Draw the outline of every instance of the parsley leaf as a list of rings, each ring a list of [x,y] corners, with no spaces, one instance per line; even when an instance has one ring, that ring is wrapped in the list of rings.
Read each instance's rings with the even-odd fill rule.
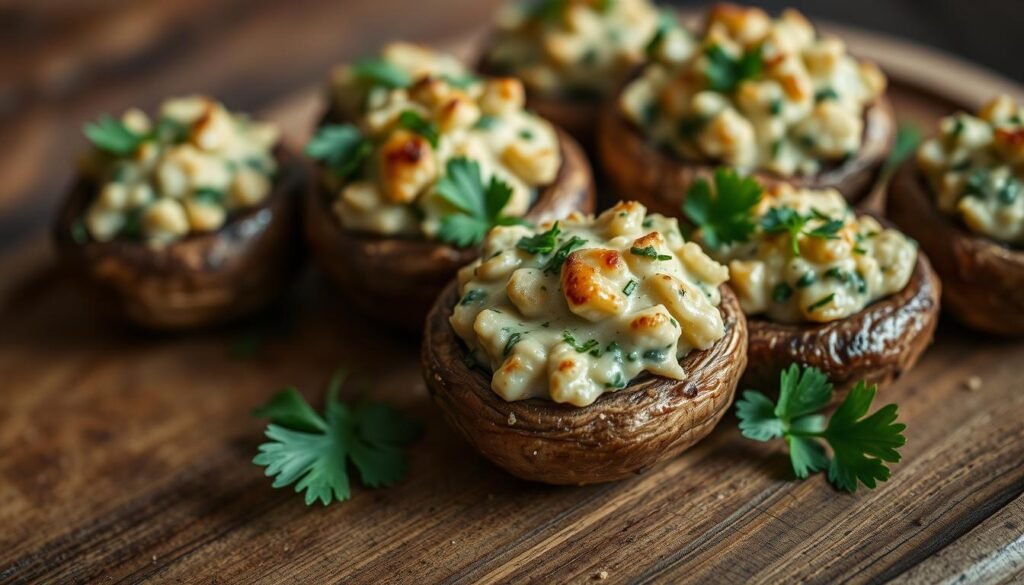
[[[894,144],[889,156],[884,165],[884,171],[890,172],[900,165],[903,161],[913,153],[922,139],[921,130],[915,126],[907,124],[901,124],[898,129]]]
[[[552,228],[542,233],[530,236],[525,236],[520,239],[517,244],[517,248],[536,255],[541,254],[548,254],[552,252],[557,245],[557,238],[561,231],[558,222],[555,222]]]
[[[459,89],[466,89],[475,84],[481,82],[481,78],[469,73],[464,73],[466,74],[456,75],[445,74],[440,77],[450,85]]]
[[[563,265],[569,254],[575,249],[587,243],[587,240],[574,235],[566,242],[562,244],[551,258],[544,264],[543,271],[546,274],[555,274],[560,272]]]
[[[398,122],[399,126],[422,136],[430,143],[433,148],[437,148],[440,135],[436,124],[423,118],[420,114],[412,110],[405,110],[399,115]]]
[[[413,80],[407,72],[396,65],[382,58],[364,58],[359,60],[351,66],[351,70],[356,78],[372,85],[384,86],[391,89],[406,88],[410,86]]]
[[[798,237],[802,234],[809,237],[824,239],[837,239],[837,233],[844,225],[843,221],[830,218],[816,211],[811,215],[803,215],[788,206],[772,207],[761,219],[761,228],[767,233],[789,233],[793,255],[796,256],[800,253]],[[808,223],[813,220],[823,221],[820,225],[810,230],[806,229]]]
[[[673,10],[659,10],[657,27],[655,33],[646,45],[644,50],[648,59],[653,59],[661,45],[672,30],[679,26]]]
[[[349,123],[340,125],[326,125],[320,128],[305,148],[305,153],[313,159],[321,161],[340,178],[345,179],[353,175],[360,170],[364,161],[370,156],[372,149],[370,142],[364,138],[358,129]]]
[[[596,350],[599,351],[600,342],[595,339],[591,339],[584,343],[580,344],[575,338],[569,330],[563,330],[563,341],[569,345],[579,353],[585,353],[592,352]]]
[[[529,16],[531,19],[552,21],[559,19],[566,9],[568,4],[568,0],[540,0],[529,7]]]
[[[682,209],[687,218],[701,229],[702,238],[707,245],[715,249],[726,244],[747,241],[757,226],[752,217],[752,210],[761,201],[762,190],[759,184],[752,178],[742,177],[733,170],[726,168],[718,168],[714,174],[714,197],[709,183],[705,178],[697,179],[688,190]]]
[[[645,247],[640,247],[634,246],[630,248],[631,254],[638,256],[645,257],[649,259],[659,261],[670,260],[672,256],[659,254],[655,247],[652,244]]]
[[[261,445],[253,462],[266,468],[266,475],[275,477],[272,487],[279,488],[294,484],[296,492],[305,491],[305,504],[310,505],[319,500],[325,507],[335,500],[344,501],[351,497],[348,469],[350,462],[358,472],[365,486],[374,487],[393,485],[405,477],[408,466],[403,447],[417,438],[420,432],[420,424],[405,417],[384,403],[366,402],[350,405],[337,400],[336,392],[343,376],[336,375],[329,389],[323,416],[317,413],[294,388],[287,388],[274,396],[268,404],[254,411],[255,416],[271,419],[265,434],[270,441]]]
[[[457,157],[449,160],[446,166],[446,174],[437,182],[436,191],[439,197],[454,207],[458,211],[442,218],[438,238],[461,247],[466,247],[479,244],[491,228],[497,225],[526,224],[524,220],[502,215],[501,212],[511,198],[513,188],[493,175],[485,189],[482,179],[479,164],[465,157]]]
[[[851,390],[846,399],[836,410],[822,434],[832,448],[834,456],[827,473],[831,482],[848,491],[855,491],[858,480],[869,488],[875,488],[876,480],[885,482],[890,476],[890,470],[882,462],[899,462],[900,455],[897,449],[905,444],[905,437],[901,434],[907,425],[895,422],[897,418],[897,406],[893,404],[886,405],[871,415],[865,417],[877,390],[875,385],[868,386],[862,380]]]
[[[900,456],[897,449],[905,444],[904,424],[896,423],[897,408],[895,404],[886,405],[869,416],[865,416],[876,393],[876,386],[860,381],[850,392],[825,425],[824,416],[815,413],[829,404],[834,388],[821,371],[812,367],[801,367],[793,364],[781,373],[779,401],[777,405],[759,391],[747,390],[737,403],[736,410],[742,435],[758,442],[781,438],[786,440],[794,473],[799,478],[806,478],[810,473],[828,469],[828,480],[838,488],[851,492],[856,491],[858,482],[872,489],[890,477],[890,471],[884,462],[899,462]],[[831,448],[832,457],[828,457],[823,441]]]
[[[705,55],[708,64],[705,73],[710,89],[722,93],[732,93],[742,81],[755,78],[761,75],[764,65],[762,47],[759,46],[741,55],[738,59],[731,56],[720,46],[716,44],[706,48]]]
[[[87,137],[98,149],[113,155],[125,156],[133,153],[146,138],[144,134],[136,133],[120,120],[105,114],[100,116],[96,122],[87,124],[83,127],[83,132]]]

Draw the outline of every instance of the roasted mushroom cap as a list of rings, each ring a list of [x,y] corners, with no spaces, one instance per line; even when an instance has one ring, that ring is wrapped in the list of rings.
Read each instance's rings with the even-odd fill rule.
[[[616,480],[640,473],[660,462],[674,457],[710,433],[731,403],[736,385],[746,364],[747,328],[738,300],[728,287],[723,285],[720,306],[727,334],[709,350],[693,351],[680,362],[689,377],[681,381],[646,375],[621,390],[603,395],[587,407],[575,407],[537,398],[507,403],[490,388],[490,373],[466,365],[467,349],[447,321],[458,298],[457,284],[449,284],[428,315],[421,357],[426,385],[447,419],[485,457],[520,478],[554,484],[587,484]]]
[[[331,209],[331,195],[315,180],[307,194],[305,208],[305,235],[319,264],[343,295],[361,311],[379,321],[407,330],[420,330],[424,317],[438,294],[459,269],[476,258],[479,251],[475,248],[464,249],[437,242],[404,237],[389,237],[350,230],[343,227]],[[562,164],[554,182],[542,190],[526,217],[529,221],[536,222],[563,217],[574,211],[591,214],[594,209],[593,184],[589,165],[578,144],[559,129],[558,136],[562,158]]]
[[[190,235],[179,241],[162,247],[117,239],[107,242],[76,239],[75,227],[95,194],[95,185],[85,179],[77,182],[59,212],[55,227],[55,241],[61,263],[91,291],[105,310],[146,328],[168,330],[195,328],[224,322],[250,313],[266,305],[285,290],[299,266],[298,203],[305,179],[304,169],[296,157],[280,146],[275,153],[279,168],[272,192],[260,206],[241,211],[216,232]]]
[[[881,385],[887,384],[912,367],[931,342],[938,320],[941,285],[924,254],[919,252],[911,279],[902,291],[879,300],[848,318],[820,324],[782,324],[755,317],[748,317],[749,344],[747,369],[742,381],[743,387],[770,390],[778,389],[779,373],[793,363],[817,367],[826,374],[837,390],[847,390],[860,380]]]
[[[1008,335],[1024,335],[1024,250],[1012,248],[983,236],[973,234],[938,209],[926,183],[917,170],[915,161],[909,160],[901,166],[891,182],[886,204],[888,217],[910,236],[916,239],[932,261],[943,284],[943,306],[967,326],[985,332]]]
[[[617,192],[638,200],[654,212],[676,216],[687,191],[695,180],[700,177],[711,178],[716,165],[703,162],[693,162],[682,160],[650,141],[620,112],[618,99],[608,101],[601,110],[597,141],[598,156],[603,166],[603,171]],[[864,141],[856,155],[839,165],[813,176],[781,177],[769,172],[757,171],[752,174],[765,186],[777,183],[788,183],[798,188],[837,189],[852,203],[859,202],[869,193],[891,148],[895,132],[895,120],[890,102],[883,96],[865,109]]]

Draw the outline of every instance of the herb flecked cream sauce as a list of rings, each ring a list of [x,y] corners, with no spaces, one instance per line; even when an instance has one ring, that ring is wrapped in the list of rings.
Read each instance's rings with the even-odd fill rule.
[[[574,215],[562,221],[532,229],[522,226],[495,227],[486,238],[481,258],[459,272],[461,296],[449,321],[479,363],[491,365],[493,390],[507,401],[544,397],[582,407],[594,402],[601,394],[626,387],[631,379],[645,371],[677,380],[687,377],[678,360],[694,349],[707,349],[724,336],[718,287],[728,278],[728,269],[707,256],[697,244],[683,240],[676,219],[646,213],[646,208],[635,202],[621,202],[596,218]]]

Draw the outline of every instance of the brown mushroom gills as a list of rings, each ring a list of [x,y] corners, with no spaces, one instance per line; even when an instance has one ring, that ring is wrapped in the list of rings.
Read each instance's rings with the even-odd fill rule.
[[[710,179],[717,165],[680,159],[647,139],[620,111],[618,99],[611,99],[602,108],[598,130],[597,147],[604,174],[619,194],[640,201],[653,212],[676,216],[690,186],[698,178]],[[770,172],[756,171],[751,174],[766,186],[778,183],[788,183],[798,188],[837,189],[852,203],[857,203],[869,194],[891,149],[896,125],[891,103],[883,96],[865,110],[864,136],[860,150],[853,157],[841,164],[813,176],[782,177]]]
[[[860,380],[885,386],[913,366],[931,342],[938,320],[941,285],[924,254],[919,251],[913,273],[907,285],[899,292],[879,300],[847,318],[820,324],[782,324],[755,317],[748,317],[749,346],[747,370],[741,383],[743,387],[769,391],[778,389],[780,372],[793,363],[817,367],[826,374],[837,390],[847,390]]]
[[[745,319],[734,292],[722,285],[720,310],[725,324],[725,336],[709,349],[691,352],[679,362],[690,377],[679,381],[645,374],[623,390],[602,395],[593,404],[581,408],[541,399],[506,402],[491,389],[489,373],[466,365],[467,348],[447,321],[458,298],[457,282],[449,285],[428,315],[421,357],[426,385],[448,423],[460,432],[481,454],[503,469],[523,479],[554,484],[585,484],[612,481],[640,473],[661,462],[674,457],[709,434],[731,404],[736,386],[746,364],[747,329]]]
[[[404,237],[391,237],[349,230],[343,227],[332,210],[330,196],[318,181],[312,181],[305,202],[305,230],[307,240],[320,266],[341,292],[358,310],[380,321],[408,330],[420,330],[427,311],[447,282],[453,278],[458,269],[474,260],[478,254],[478,248],[461,249],[440,242]],[[554,182],[542,190],[525,218],[533,223],[563,217],[574,211],[590,214],[594,209],[593,183],[589,165],[578,144],[564,132],[557,130],[563,162]]]
[[[943,285],[943,306],[959,320],[971,328],[985,332],[1006,335],[1024,335],[1024,250],[1014,249],[983,236],[972,233],[955,220],[944,215],[935,204],[929,188],[917,170],[912,158],[902,165],[891,182],[887,200],[887,215],[906,233],[917,240],[932,261]]]
[[[297,204],[304,181],[304,171],[298,159],[282,147],[275,152],[279,168],[272,192],[260,206],[245,210],[230,218],[222,228],[214,232],[191,235],[163,247],[151,247],[145,243],[121,240],[76,242],[72,231],[95,195],[95,185],[85,180],[78,181],[60,209],[55,226],[55,241],[62,265],[83,283],[105,311],[118,315],[137,325],[152,329],[173,330],[201,327],[228,321],[256,311],[275,299],[289,286],[298,267],[299,246]]]

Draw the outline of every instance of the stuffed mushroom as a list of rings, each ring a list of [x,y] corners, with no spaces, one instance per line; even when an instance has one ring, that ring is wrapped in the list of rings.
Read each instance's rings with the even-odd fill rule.
[[[756,388],[774,387],[780,371],[794,362],[816,367],[824,372],[837,388],[844,389],[861,380],[882,385],[891,381],[913,366],[932,340],[939,309],[940,284],[924,254],[920,253],[915,242],[872,216],[855,212],[836,190],[813,190],[775,183],[763,191],[756,181],[724,169],[716,171],[713,184],[701,179],[690,192],[683,211],[698,227],[693,236],[715,259],[728,265],[730,282],[748,319],[749,338],[748,367],[743,383]]]
[[[800,13],[789,9],[774,19],[760,9],[725,5],[717,5],[709,14],[697,49],[682,63],[651,62],[623,86],[616,99],[609,101],[602,112],[597,148],[606,173],[619,192],[634,196],[656,211],[672,213],[696,177],[709,177],[714,167],[722,164],[754,174],[764,183],[786,182],[803,188],[836,188],[855,203],[868,193],[891,147],[895,127],[892,109],[885,95],[887,79],[874,64],[851,57],[841,39],[820,35]]]
[[[557,484],[581,484],[608,481],[638,473],[676,455],[709,433],[727,409],[746,361],[746,322],[735,296],[724,283],[729,271],[682,237],[676,220],[647,212],[641,204],[621,202],[596,218],[577,214],[536,227],[504,226],[494,228],[485,240],[482,258],[466,267],[440,297],[428,317],[422,355],[424,374],[429,390],[449,421],[487,458],[521,478]]]
[[[156,329],[179,329],[208,325],[247,314],[275,298],[286,287],[297,264],[297,200],[303,186],[302,168],[280,144],[277,127],[228,110],[224,105],[204,95],[165,100],[155,119],[134,108],[119,118],[105,116],[84,129],[94,148],[83,161],[79,178],[58,214],[55,239],[63,263],[95,292],[102,305],[137,324]]]
[[[509,75],[522,79],[527,89],[529,106],[544,116],[566,129],[589,149],[592,143],[600,105],[635,67],[649,58],[656,57],[666,62],[679,62],[688,57],[693,48],[691,37],[679,24],[675,14],[668,10],[659,11],[650,0],[540,0],[536,2],[510,2],[499,12],[494,33],[481,58],[480,69],[486,73]]]
[[[976,116],[962,112],[943,119],[939,127],[939,135],[921,144],[915,160],[906,161],[894,178],[887,201],[887,213],[898,225],[917,240],[933,261],[944,286],[944,306],[966,325],[982,331],[1008,335],[1024,335],[1024,109],[1009,96],[1000,96],[987,103]]]
[[[368,315],[406,329],[420,329],[429,306],[458,269],[475,258],[484,235],[494,225],[529,224],[593,209],[593,188],[589,166],[577,143],[550,123],[525,109],[522,83],[510,78],[455,77],[431,67],[416,68],[382,59],[377,62],[376,83],[349,72],[350,85],[336,88],[356,95],[336,99],[361,102],[360,114],[350,123],[323,123],[305,151],[319,162],[319,177],[305,204],[306,236],[319,262],[345,296]],[[381,83],[381,71],[406,71],[401,83]],[[419,48],[424,57],[433,55]],[[434,54],[433,61],[446,60]]]

